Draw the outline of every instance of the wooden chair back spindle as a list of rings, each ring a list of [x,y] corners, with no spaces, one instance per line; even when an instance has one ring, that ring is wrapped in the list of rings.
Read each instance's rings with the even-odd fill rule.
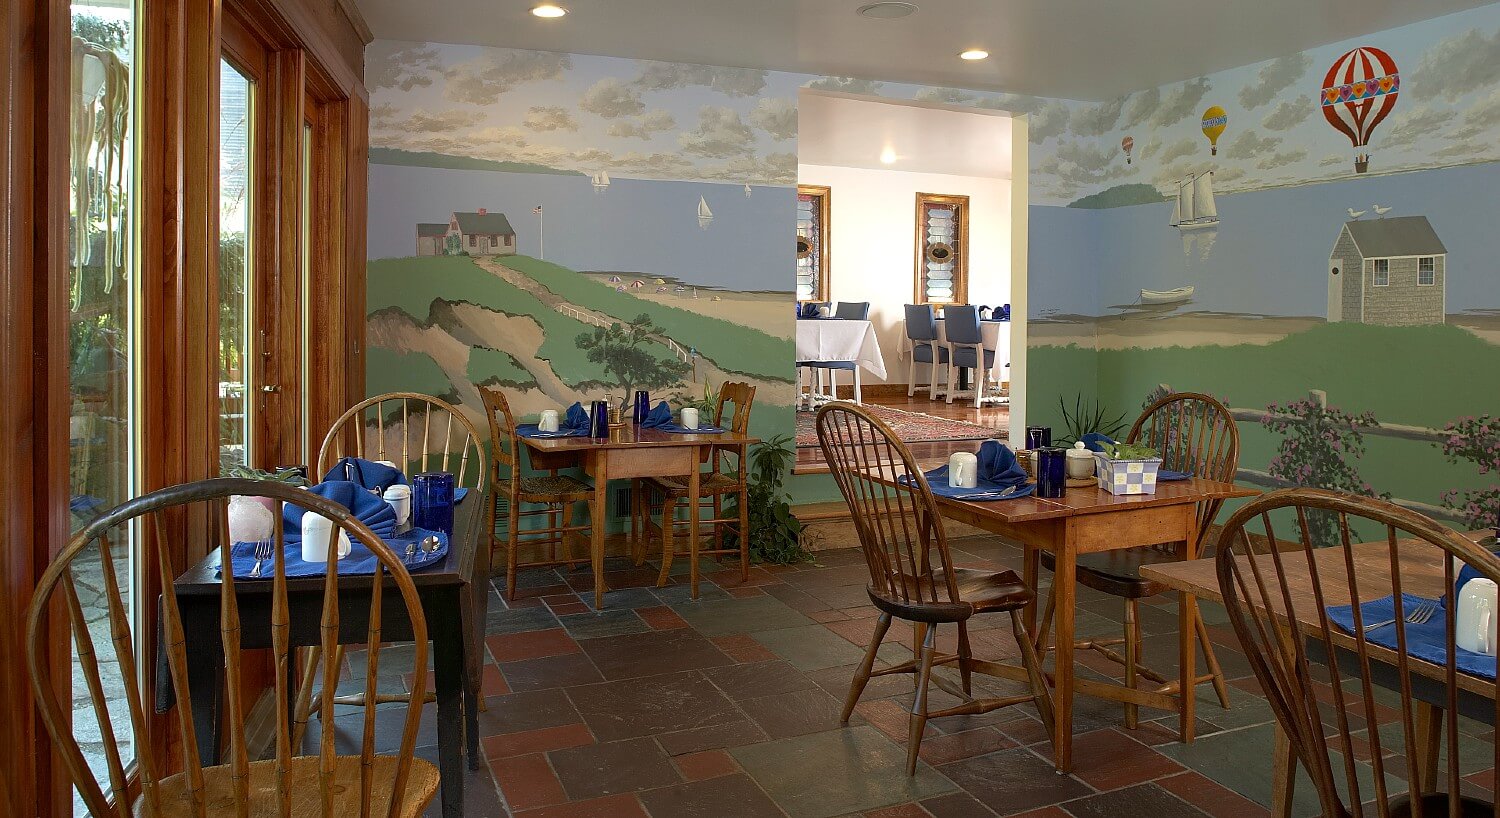
[[[135,499],[106,512],[73,537],[40,579],[27,616],[27,658],[37,705],[69,777],[93,815],[136,815],[134,802],[121,796],[112,807],[105,793],[128,793],[127,759],[121,751],[117,728],[128,724],[140,790],[142,815],[191,815],[204,818],[232,803],[234,815],[247,816],[256,803],[273,796],[279,815],[348,814],[355,808],[346,785],[358,779],[359,814],[397,818],[414,812],[406,795],[425,687],[428,645],[421,603],[402,561],[384,542],[337,503],[277,482],[224,478],[173,486]],[[118,550],[149,527],[160,586],[171,589],[176,573],[168,554],[164,515],[180,508],[208,508],[211,534],[223,565],[231,565],[227,503],[235,495],[272,499],[274,556],[266,567],[271,571],[271,632],[277,702],[275,759],[252,762],[243,715],[240,603],[232,570],[223,573],[219,600],[229,752],[226,763],[206,768],[200,762],[189,683],[182,616],[174,593],[161,595],[162,648],[176,709],[175,723],[185,770],[171,775],[157,766],[159,736],[149,729],[150,706],[137,681],[143,658],[130,624],[116,561]],[[373,582],[369,614],[367,679],[375,680],[381,653],[382,592],[389,584],[405,606],[413,635],[413,682],[398,753],[394,758],[375,755],[375,697],[364,707],[365,729],[358,757],[335,756],[332,729],[324,730],[317,760],[294,757],[287,700],[287,673],[291,652],[282,512],[288,502],[332,520],[320,636],[325,657],[334,655],[338,637],[339,610],[337,545],[340,531],[366,545],[378,560],[382,581]],[[47,616],[57,610],[67,617],[76,656],[76,672],[83,677],[99,727],[104,757],[104,782],[91,769],[72,728],[72,682],[53,678]],[[80,600],[77,572],[94,558],[99,561],[109,637],[123,694],[110,699],[104,686],[99,649]],[[325,678],[337,678],[338,668],[328,666]],[[418,796],[417,811],[433,793]]]
[[[1447,649],[1438,663],[1419,659],[1409,653],[1415,631],[1440,626],[1444,645],[1454,646],[1456,629],[1455,557],[1489,580],[1500,582],[1500,559],[1474,542],[1421,515],[1382,500],[1316,489],[1297,488],[1272,492],[1240,508],[1226,524],[1218,540],[1217,575],[1232,626],[1294,754],[1315,784],[1324,816],[1500,816],[1500,805],[1445,795],[1462,792],[1459,742],[1480,740],[1460,737],[1460,715],[1492,725],[1500,722],[1496,681],[1458,671],[1458,651]],[[1355,605],[1351,633],[1334,623],[1327,608],[1393,595],[1395,621],[1375,629],[1370,613]],[[1416,623],[1420,605],[1402,594],[1431,599],[1448,594],[1428,620]],[[1257,543],[1247,526],[1258,526],[1271,547]],[[1411,798],[1407,782],[1421,781],[1422,798]],[[1378,633],[1394,640],[1395,650],[1373,642]],[[1495,745],[1491,762],[1500,767],[1500,745]],[[1438,733],[1446,759],[1440,771]],[[1387,707],[1400,710],[1392,724]],[[1331,535],[1335,544],[1319,548]]]
[[[748,383],[738,382],[726,382],[721,385],[716,401],[714,419],[715,425],[739,434],[747,434],[756,387]],[[722,470],[727,466],[743,475],[746,468],[738,447],[709,447],[706,453],[715,470]],[[733,462],[725,463],[732,457]]]
[[[1161,468],[1188,473],[1199,478],[1229,483],[1234,482],[1239,460],[1239,430],[1228,408],[1216,398],[1202,393],[1172,393],[1158,399],[1145,408],[1127,435],[1126,442],[1149,446],[1157,450],[1162,456]],[[1197,510],[1198,538],[1192,545],[1191,557],[1200,555],[1203,540],[1223,504],[1222,499],[1199,502]],[[1169,544],[1159,547],[1170,551],[1173,546]]]
[[[371,397],[349,408],[333,423],[323,441],[318,454],[315,480],[323,475],[343,456],[356,456],[371,460],[394,460],[399,468],[410,477],[422,471],[446,471],[455,474],[456,485],[476,487],[483,494],[490,478],[482,436],[472,421],[457,407],[437,397],[411,392],[392,392]],[[351,436],[355,442],[352,448],[347,445]]]
[[[821,447],[832,474],[850,509],[870,574],[872,592],[897,605],[929,605],[960,604],[944,528],[928,482],[909,451],[888,426],[860,405],[835,401],[820,408],[815,421]]]

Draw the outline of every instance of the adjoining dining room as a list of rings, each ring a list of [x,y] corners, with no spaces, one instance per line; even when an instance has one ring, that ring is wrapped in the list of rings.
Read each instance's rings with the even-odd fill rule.
[[[315,815],[720,818],[1499,816],[1496,657],[1500,647],[1500,285],[1484,270],[1499,253],[1500,142],[1486,138],[1500,98],[1500,2],[1065,4],[1040,2],[461,0],[12,0],[0,20],[0,685],[0,816]]]

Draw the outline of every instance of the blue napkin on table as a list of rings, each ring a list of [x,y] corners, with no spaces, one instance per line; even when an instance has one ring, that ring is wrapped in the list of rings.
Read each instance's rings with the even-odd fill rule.
[[[1010,499],[1028,496],[1034,493],[1036,485],[1028,483],[1027,475],[1014,454],[1008,447],[996,440],[990,440],[983,443],[978,453],[977,484],[975,488],[956,488],[949,485],[949,469],[946,465],[924,472],[933,495],[959,499],[972,499],[982,502],[986,496],[1011,491],[1002,499]]]
[[[349,511],[376,534],[384,539],[389,539],[395,530],[396,524],[395,512],[383,498],[375,495],[358,483],[350,481],[333,480],[324,482],[308,488],[309,492],[337,502]],[[288,501],[283,509],[284,539],[287,544],[300,546],[302,518],[307,510]]]
[[[1092,432],[1082,435],[1080,439],[1090,451],[1102,453],[1104,444],[1113,444],[1118,442],[1103,433]],[[1186,480],[1192,477],[1192,473],[1175,471],[1163,468],[1158,468],[1157,477],[1158,482],[1166,482]]]
[[[537,423],[518,424],[515,431],[520,437],[537,438],[552,438],[588,436],[590,432],[590,417],[579,402],[575,402],[565,412],[559,423],[559,428],[557,432],[541,432]]]
[[[1447,637],[1444,616],[1434,616],[1424,624],[1404,623],[1409,656],[1441,665],[1447,662]],[[1496,658],[1454,646],[1457,671],[1487,679],[1496,679]],[[1396,617],[1394,596],[1387,596],[1361,604],[1361,620],[1367,624]],[[1343,631],[1352,635],[1355,631],[1352,606],[1328,606],[1327,611],[1330,620]],[[1368,642],[1392,649],[1397,649],[1397,629],[1394,624],[1366,632],[1365,638]],[[1403,594],[1403,612],[1407,615],[1418,606],[1433,601],[1418,596]]]
[[[409,481],[400,469],[362,458],[345,456],[339,459],[323,477],[323,481],[347,481],[356,483],[368,490],[381,491],[393,485],[406,485]]]
[[[411,571],[439,562],[448,555],[449,536],[441,532],[415,528],[400,537],[390,536],[383,537],[388,546],[401,558],[404,566]],[[377,557],[364,544],[352,541],[350,553],[338,562],[339,576],[374,575],[378,563]],[[285,572],[287,577],[325,576],[326,562],[306,562],[301,560],[301,544],[292,545],[288,535],[285,550]],[[235,543],[231,550],[231,561],[236,580],[248,580],[255,563],[254,543]],[[419,543],[429,535],[437,535],[440,545],[436,551],[424,552]],[[267,564],[263,564],[260,579],[272,579],[275,571]],[[406,557],[407,546],[418,545],[410,558]]]
[[[647,414],[640,424],[642,428],[650,429],[667,432],[691,434],[716,434],[728,431],[720,427],[701,422],[697,429],[689,429],[673,421],[672,411],[667,401],[661,401]]]

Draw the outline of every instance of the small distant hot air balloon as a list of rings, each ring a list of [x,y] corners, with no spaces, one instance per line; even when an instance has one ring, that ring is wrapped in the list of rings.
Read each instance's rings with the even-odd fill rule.
[[[1355,168],[1357,173],[1366,173],[1369,161],[1368,142],[1372,132],[1389,114],[1395,105],[1400,87],[1398,68],[1392,58],[1383,50],[1372,47],[1360,47],[1347,52],[1335,61],[1325,76],[1320,96],[1321,109],[1326,120],[1335,128],[1349,138],[1355,150]]]
[[[1133,136],[1126,136],[1122,139],[1121,146],[1126,156],[1127,164],[1131,164],[1131,154],[1134,144]]]
[[[1211,147],[1211,155],[1217,155],[1217,141],[1224,132],[1227,125],[1227,114],[1222,107],[1216,105],[1208,108],[1203,114],[1201,126],[1204,134],[1209,140]]]

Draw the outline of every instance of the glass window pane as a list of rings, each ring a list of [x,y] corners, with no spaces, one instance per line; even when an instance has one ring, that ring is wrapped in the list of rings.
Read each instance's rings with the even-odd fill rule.
[[[134,494],[135,343],[134,144],[134,11],[127,2],[71,4],[72,57],[69,224],[69,367],[70,371],[69,500],[71,527],[75,532]],[[123,680],[108,635],[103,582],[105,567],[96,551],[76,559],[74,577],[93,640],[111,727],[125,765],[134,762],[134,742],[123,697]],[[74,644],[74,733],[98,781],[108,790],[103,734],[77,660]],[[112,542],[111,561],[126,612],[134,613],[133,544],[128,536]],[[74,813],[88,812],[75,793]]]
[[[303,464],[312,464],[317,453],[312,449],[322,441],[313,439],[315,432],[311,427],[311,381],[310,368],[312,279],[311,226],[313,128],[311,124],[304,124],[301,164],[302,168],[300,219],[301,265],[299,291],[299,304],[302,328],[301,339],[301,416]]]
[[[221,61],[220,94],[220,284],[219,307],[220,333],[220,459],[222,472],[250,463],[252,396],[248,394],[252,363],[250,334],[252,301],[250,297],[253,250],[250,216],[253,191],[253,124],[254,84],[227,61]]]

